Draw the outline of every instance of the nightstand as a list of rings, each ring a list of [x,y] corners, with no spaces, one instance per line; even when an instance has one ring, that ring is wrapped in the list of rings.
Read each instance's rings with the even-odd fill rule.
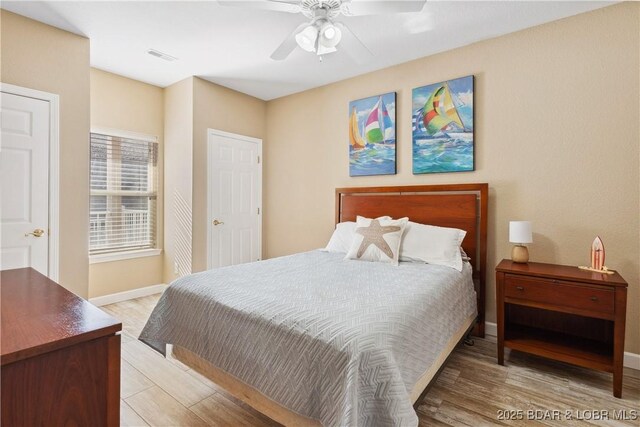
[[[584,367],[613,373],[613,396],[620,398],[622,390],[627,288],[627,282],[617,273],[611,275],[581,270],[577,267],[529,262],[525,264],[514,263],[510,260],[502,260],[496,268],[496,289],[498,344],[498,364],[504,365],[504,347]]]

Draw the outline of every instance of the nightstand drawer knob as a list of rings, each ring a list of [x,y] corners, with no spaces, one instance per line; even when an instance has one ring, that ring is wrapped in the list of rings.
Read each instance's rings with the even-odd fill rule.
[[[522,286],[516,286],[516,289],[520,291],[523,291],[524,289],[524,287]]]
[[[596,301],[598,301],[598,297],[594,296],[593,295],[590,299],[595,302]]]

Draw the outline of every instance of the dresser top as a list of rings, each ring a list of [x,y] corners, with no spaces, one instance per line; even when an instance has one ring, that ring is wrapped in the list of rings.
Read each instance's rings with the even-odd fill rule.
[[[496,271],[540,277],[567,280],[613,286],[627,287],[627,282],[616,272],[612,274],[599,273],[580,269],[576,266],[571,266],[552,264],[531,262],[525,263],[516,263],[507,259],[503,259],[496,267]]]
[[[3,365],[93,339],[114,334],[122,329],[121,323],[98,308],[52,281],[32,268],[22,268],[0,272],[0,321],[1,325],[0,360]]]

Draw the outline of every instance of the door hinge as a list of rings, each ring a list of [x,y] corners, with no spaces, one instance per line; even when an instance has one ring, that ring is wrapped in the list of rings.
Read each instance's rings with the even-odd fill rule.
[[[257,156],[257,163],[260,164],[260,156]]]
[[[257,210],[257,214],[260,215],[260,209],[258,206]]]

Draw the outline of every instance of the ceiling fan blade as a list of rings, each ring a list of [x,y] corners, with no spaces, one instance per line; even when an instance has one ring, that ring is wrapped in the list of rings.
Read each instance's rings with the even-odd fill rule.
[[[338,46],[338,50],[343,51],[355,60],[359,64],[367,62],[373,55],[373,54],[359,38],[344,24],[340,22],[335,22],[335,25],[339,27],[343,32],[343,36]]]
[[[341,4],[341,12],[346,16],[373,15],[389,14],[398,13],[417,12],[421,11],[427,0],[351,0]]]
[[[293,13],[299,13],[301,10],[299,1],[295,0],[218,0],[218,3],[222,6],[240,7],[271,11]]]
[[[289,34],[285,39],[271,55],[271,59],[278,61],[286,59],[294,49],[298,46],[295,38],[296,34],[297,34],[305,28],[311,24],[308,23],[303,23],[297,27],[294,31]]]

